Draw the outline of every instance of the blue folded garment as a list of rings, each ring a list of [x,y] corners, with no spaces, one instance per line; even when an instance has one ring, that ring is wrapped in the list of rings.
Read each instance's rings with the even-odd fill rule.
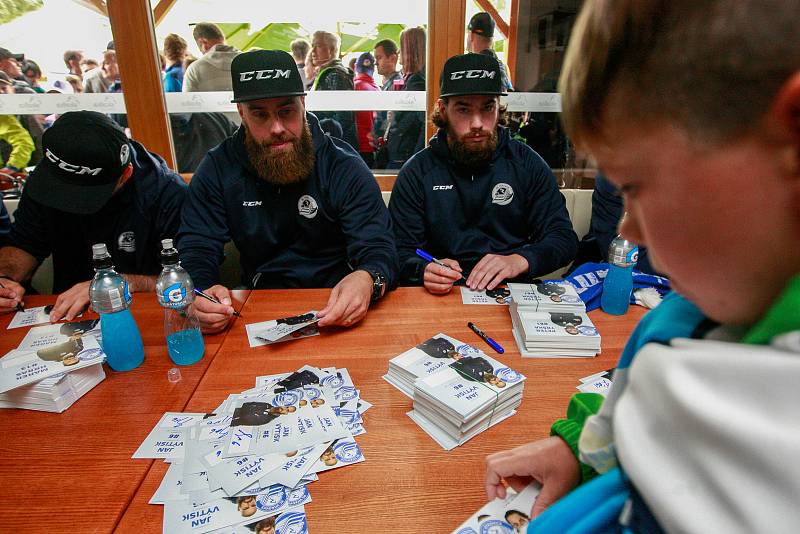
[[[600,300],[603,289],[603,281],[608,271],[609,265],[605,263],[587,263],[580,266],[569,276],[565,279],[573,285],[586,306],[587,312],[600,307]],[[671,291],[669,279],[659,276],[640,272],[633,269],[633,289],[654,287],[662,297]],[[632,292],[631,303],[636,303]]]

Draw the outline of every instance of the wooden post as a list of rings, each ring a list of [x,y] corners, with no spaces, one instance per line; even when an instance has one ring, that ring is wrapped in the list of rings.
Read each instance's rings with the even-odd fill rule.
[[[507,44],[506,64],[509,77],[513,86],[515,84],[516,76],[515,78],[516,71],[518,31],[519,15],[519,0],[511,0],[509,26],[509,32]],[[515,87],[516,90],[520,89]]]
[[[427,103],[426,107],[428,115],[432,112],[439,95],[439,78],[445,61],[451,56],[464,53],[465,45],[465,26],[466,0],[429,0],[429,14],[427,44],[426,79]],[[427,140],[435,133],[436,129],[427,119]]]
[[[148,0],[108,0],[108,9],[119,67],[129,126],[133,138],[141,143],[149,150],[162,156],[170,167],[175,168],[175,157],[172,144],[170,125],[166,107],[160,72],[161,72],[151,10]]]

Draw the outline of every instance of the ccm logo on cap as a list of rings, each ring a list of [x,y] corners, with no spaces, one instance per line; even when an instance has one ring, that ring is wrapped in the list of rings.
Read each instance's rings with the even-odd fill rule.
[[[240,81],[244,82],[246,81],[276,78],[282,78],[289,79],[290,70],[270,69],[262,70],[248,71],[240,73]]]
[[[471,70],[459,71],[455,71],[451,73],[450,80],[456,80],[465,78],[470,79],[483,78],[487,78],[494,79],[495,75],[495,71],[488,71],[480,69],[469,69]]]
[[[59,168],[72,173],[81,175],[84,174],[98,175],[102,170],[102,168],[93,169],[88,167],[71,164],[59,158],[48,149],[46,151],[46,157],[52,162],[56,164]]]

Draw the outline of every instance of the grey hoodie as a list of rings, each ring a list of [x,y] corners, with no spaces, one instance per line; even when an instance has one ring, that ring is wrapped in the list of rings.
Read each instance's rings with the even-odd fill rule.
[[[217,44],[196,61],[191,64],[186,71],[184,76],[182,92],[190,92],[232,91],[231,72],[231,61],[241,52],[232,46],[221,44]],[[226,113],[225,115],[236,124],[240,123],[239,113]]]

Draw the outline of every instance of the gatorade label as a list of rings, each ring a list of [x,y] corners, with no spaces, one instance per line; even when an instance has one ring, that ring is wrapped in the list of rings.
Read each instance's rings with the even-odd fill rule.
[[[163,304],[165,307],[176,308],[182,308],[186,306],[187,289],[182,283],[176,283],[165,288],[162,295],[163,299]]]
[[[638,247],[634,247],[626,256],[626,263],[631,264],[635,264],[638,260],[639,251]]]

